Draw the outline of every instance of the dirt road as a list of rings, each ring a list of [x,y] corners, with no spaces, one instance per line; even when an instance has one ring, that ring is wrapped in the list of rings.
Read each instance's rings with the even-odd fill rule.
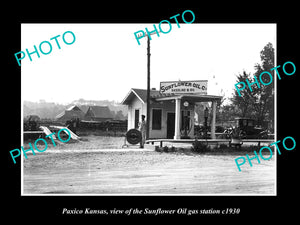
[[[275,162],[274,157],[268,161],[263,161],[259,164],[253,160],[253,168],[248,164],[244,164],[240,173],[235,164],[234,159],[239,156],[227,155],[215,155],[205,154],[201,155],[193,154],[171,153],[161,153],[153,151],[130,151],[126,152],[100,151],[82,151],[78,152],[74,151],[70,152],[66,151],[68,150],[54,153],[46,152],[35,155],[31,155],[24,162],[23,177],[24,181],[23,194],[130,194],[152,194],[156,195],[175,194],[266,194],[274,195],[275,190]]]

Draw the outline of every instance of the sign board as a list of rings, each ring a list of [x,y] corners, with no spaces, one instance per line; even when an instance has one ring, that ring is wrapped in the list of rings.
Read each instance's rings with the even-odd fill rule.
[[[176,94],[199,94],[206,95],[207,93],[207,80],[200,80],[196,81],[172,81],[160,82],[160,93],[163,94],[171,94],[169,93]]]

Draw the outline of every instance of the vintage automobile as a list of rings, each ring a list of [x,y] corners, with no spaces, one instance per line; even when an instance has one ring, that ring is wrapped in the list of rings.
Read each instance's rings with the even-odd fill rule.
[[[274,138],[274,134],[271,134],[269,130],[256,125],[256,121],[254,119],[242,117],[237,117],[233,126],[227,127],[225,128],[221,126],[216,126],[216,128],[215,132],[218,133],[222,133],[221,135],[219,134],[218,137],[221,138],[230,139],[234,137],[232,136],[237,136],[241,139],[263,139]],[[205,127],[203,126],[195,126],[194,132],[196,136],[197,134],[197,138],[205,138]],[[209,127],[208,125],[207,130],[209,134],[210,132],[210,126]],[[207,138],[210,138],[210,135],[208,134]]]
[[[235,117],[236,123],[236,128],[238,128],[241,132],[241,138],[244,139],[267,139],[268,137],[268,131],[265,129],[261,127],[256,125],[256,121],[254,119],[242,117],[237,117],[236,119]]]

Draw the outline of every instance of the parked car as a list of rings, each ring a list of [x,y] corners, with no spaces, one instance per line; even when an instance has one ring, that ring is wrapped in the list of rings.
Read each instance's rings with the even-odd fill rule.
[[[256,122],[255,120],[250,118],[238,117],[239,118],[235,118],[236,122],[236,127],[240,129],[241,131],[241,135],[243,139],[264,139],[268,138],[268,134],[267,130],[255,124]]]

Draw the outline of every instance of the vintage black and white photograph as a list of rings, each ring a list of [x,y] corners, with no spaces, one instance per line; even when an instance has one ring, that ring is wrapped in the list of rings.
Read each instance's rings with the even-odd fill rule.
[[[162,196],[175,195],[223,195],[251,195],[276,196],[277,150],[275,145],[269,146],[276,141],[276,83],[280,82],[274,69],[277,65],[276,58],[276,23],[185,23],[192,21],[191,12],[186,12],[185,21],[178,16],[178,24],[174,21],[158,23],[21,23],[21,51],[16,57],[16,66],[21,65],[21,94],[22,146],[19,151],[11,152],[13,158],[21,157],[21,194],[29,196],[94,195],[158,195]],[[287,63],[284,68],[288,74],[293,71],[293,65]],[[277,70],[284,76],[282,69],[284,62],[280,62],[282,66]],[[291,140],[286,140],[287,146],[291,148]]]

